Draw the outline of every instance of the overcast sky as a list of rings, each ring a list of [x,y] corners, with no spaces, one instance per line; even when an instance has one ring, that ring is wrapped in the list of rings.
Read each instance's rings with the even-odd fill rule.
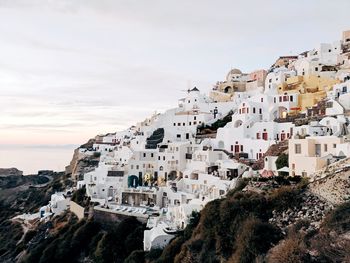
[[[99,133],[111,132],[125,128],[157,111],[175,106],[189,85],[198,87],[206,93],[217,80],[222,80],[231,67],[239,68],[246,72],[261,68],[268,68],[279,55],[297,54],[314,47],[319,43],[340,39],[342,31],[350,28],[350,0],[325,1],[321,0],[268,1],[174,0],[127,0],[123,1],[85,0],[21,0],[0,0],[0,144],[79,144]]]

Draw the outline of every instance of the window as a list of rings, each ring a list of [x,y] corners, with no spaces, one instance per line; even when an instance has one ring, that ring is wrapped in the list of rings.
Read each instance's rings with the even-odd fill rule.
[[[293,96],[290,96],[290,101],[293,102]]]
[[[145,158],[146,157],[146,153],[143,153],[143,157]]]
[[[263,102],[263,98],[261,98],[261,102]]]
[[[181,126],[181,123],[178,123],[178,126]]]
[[[175,126],[176,126],[176,123],[172,124]]]
[[[183,126],[185,126],[185,123],[183,123]]]
[[[194,120],[196,120],[196,116],[194,116]]]
[[[274,103],[276,103],[276,97],[274,97]]]
[[[253,113],[256,113],[256,110],[254,106],[253,109]]]
[[[136,165],[136,169],[138,170],[139,169],[139,165]]]
[[[192,124],[192,122],[189,122],[190,127]]]
[[[318,67],[315,67],[315,71],[318,71]]]
[[[262,114],[262,109],[260,107],[259,112],[259,114]]]
[[[177,134],[177,138],[181,138],[181,134]]]
[[[333,144],[333,148],[336,148],[336,144]]]
[[[256,139],[260,139],[260,133],[257,133],[256,135]]]
[[[151,157],[154,157],[154,155],[155,154],[151,153]]]
[[[301,144],[295,144],[295,154],[301,154]]]
[[[324,144],[324,151],[327,152],[328,150],[328,145],[326,144]]]

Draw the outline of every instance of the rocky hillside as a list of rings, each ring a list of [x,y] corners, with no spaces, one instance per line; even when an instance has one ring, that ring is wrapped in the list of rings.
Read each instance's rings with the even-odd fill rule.
[[[0,168],[0,176],[19,176],[24,175],[22,174],[24,173],[16,168]]]
[[[152,257],[157,251],[152,251],[144,256],[146,261],[159,262],[234,262],[246,263],[255,262],[287,263],[304,262],[349,262],[350,258],[350,202],[344,203],[333,210],[331,205],[315,196],[310,192],[306,183],[302,182],[296,185],[277,187],[275,183],[270,184],[275,186],[262,191],[241,191],[237,189],[228,194],[227,198],[211,202],[200,212],[200,219],[193,222],[186,229],[183,235],[176,237],[163,251],[159,251],[160,256]]]
[[[167,262],[236,262],[245,263],[258,262],[285,263],[306,262],[350,262],[350,201],[339,204],[333,204],[310,190],[313,186],[306,181],[296,178],[275,177],[275,179],[241,180],[235,189],[228,193],[226,198],[215,200],[207,204],[200,213],[193,213],[190,222],[184,232],[175,237],[165,249],[154,249],[148,252],[143,251],[143,233],[145,226],[133,219],[112,225],[95,222],[93,218],[79,221],[75,216],[68,212],[45,222],[35,221],[29,229],[11,219],[14,215],[28,211],[34,212],[42,205],[47,203],[49,195],[57,187],[63,187],[67,179],[64,175],[57,176],[40,189],[32,188],[23,189],[20,193],[12,193],[16,197],[1,200],[0,249],[0,262],[130,262],[152,262],[156,263]],[[84,196],[80,189],[71,198],[82,205],[93,205]]]
[[[30,230],[27,226],[21,225],[17,220],[12,220],[15,216],[26,213],[36,213],[40,207],[47,204],[50,199],[52,193],[59,191],[69,184],[70,186],[70,180],[64,177],[64,173],[55,173],[51,176],[44,176],[32,175],[28,176],[16,175],[11,175],[0,177],[0,262],[16,262],[15,257],[23,251],[24,247],[25,234]],[[32,228],[36,228],[35,223]]]
[[[329,202],[333,204],[338,204],[342,203],[346,201],[350,201],[350,158],[339,161],[331,165],[326,169],[319,172],[314,175],[315,177],[313,181],[310,185],[310,190],[315,194],[322,197]]]

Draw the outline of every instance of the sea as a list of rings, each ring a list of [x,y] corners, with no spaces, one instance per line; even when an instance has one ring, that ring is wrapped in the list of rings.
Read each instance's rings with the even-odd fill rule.
[[[74,151],[79,145],[0,145],[0,168],[10,168],[14,167],[22,171],[24,175],[35,174],[40,170],[45,170],[64,171],[65,167],[69,164],[73,156]]]

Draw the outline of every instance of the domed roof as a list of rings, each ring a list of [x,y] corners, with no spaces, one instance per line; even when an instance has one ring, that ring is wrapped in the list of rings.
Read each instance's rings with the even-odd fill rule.
[[[237,74],[241,75],[242,74],[241,70],[237,69],[238,68],[234,68],[230,70],[227,75],[226,78],[228,80],[230,75]]]
[[[241,70],[237,69],[238,68],[234,68],[230,70],[229,74],[242,74]]]

